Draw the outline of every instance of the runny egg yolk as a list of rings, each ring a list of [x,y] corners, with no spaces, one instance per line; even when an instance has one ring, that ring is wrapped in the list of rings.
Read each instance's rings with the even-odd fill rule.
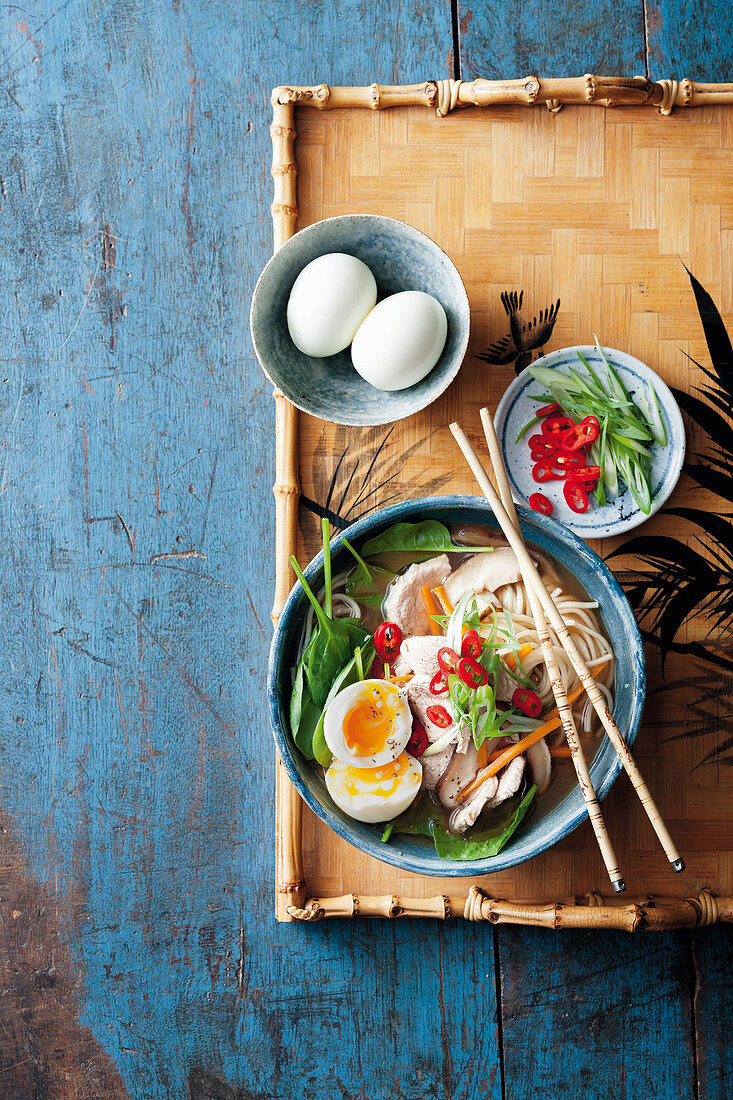
[[[409,759],[404,752],[398,759],[382,766],[374,768],[359,768],[351,766],[346,766],[343,784],[344,790],[351,796],[357,796],[363,793],[363,786],[359,786],[359,782],[370,784],[370,793],[376,796],[388,798],[394,794],[400,784],[400,780],[409,769]]]
[[[370,694],[369,698],[359,698],[353,707],[348,710],[343,720],[343,735],[347,746],[355,756],[365,757],[375,755],[384,748],[393,731],[397,710],[389,701],[389,693],[380,688],[375,688]],[[372,769],[358,769],[366,772]]]

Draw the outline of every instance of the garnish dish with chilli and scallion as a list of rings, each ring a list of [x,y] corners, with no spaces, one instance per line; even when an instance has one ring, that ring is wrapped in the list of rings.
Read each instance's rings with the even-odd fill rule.
[[[304,619],[289,708],[291,734],[297,749],[323,773],[331,800],[348,817],[376,825],[385,844],[398,834],[431,839],[439,856],[448,860],[477,860],[498,855],[527,815],[539,805],[557,804],[575,785],[568,750],[516,556],[500,535],[482,525],[447,526],[433,519],[417,523],[396,523],[358,548],[342,538],[354,565],[332,576],[328,520],[323,520],[323,590],[314,594],[294,557],[291,562],[311,606]],[[529,549],[584,659],[613,710],[614,655],[599,618],[598,607],[556,563],[539,550]],[[551,631],[551,639],[576,724],[590,759],[600,743],[599,723],[561,644]]]
[[[667,447],[667,432],[653,385],[641,386],[635,397],[627,390],[619,373],[596,340],[596,345],[605,369],[603,379],[578,350],[577,355],[584,371],[568,367],[567,372],[542,365],[541,361],[528,367],[531,377],[547,388],[547,392],[529,395],[541,405],[519,433],[516,442],[526,437],[532,466],[532,478],[535,483],[562,482],[564,499],[571,511],[578,514],[588,511],[591,494],[600,508],[627,490],[642,513],[649,515],[652,509],[651,465],[653,447]],[[527,498],[531,509],[546,515],[553,514],[553,504],[543,492],[535,491]]]

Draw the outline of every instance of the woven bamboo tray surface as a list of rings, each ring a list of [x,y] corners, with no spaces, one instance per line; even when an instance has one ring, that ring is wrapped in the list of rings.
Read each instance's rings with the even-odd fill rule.
[[[707,381],[692,359],[709,368],[710,356],[686,265],[715,301],[730,332],[733,326],[733,108],[703,107],[663,117],[653,110],[624,107],[608,110],[568,106],[559,112],[500,105],[488,111],[469,107],[442,120],[424,109],[297,111],[298,227],[345,213],[378,213],[407,221],[432,237],[455,261],[466,283],[472,314],[471,346],[457,382],[428,410],[389,429],[341,428],[300,414],[298,463],[303,499],[299,514],[299,556],[306,561],[319,549],[318,511],[327,505],[344,523],[389,501],[442,492],[477,492],[446,425],[458,419],[483,448],[478,413],[484,403],[493,409],[514,375],[513,365],[489,366],[475,356],[509,329],[499,296],[504,289],[523,289],[528,318],[560,297],[560,314],[546,350],[591,341],[595,331],[606,345],[623,349],[655,368],[667,383],[687,391]],[[732,672],[683,652],[669,652],[663,665],[658,645],[648,645],[649,695],[635,754],[688,867],[684,875],[673,876],[626,778],[622,774],[603,807],[631,896],[687,897],[709,887],[718,895],[733,894],[733,769],[723,759]],[[471,884],[406,874],[366,857],[342,841],[304,807],[302,845],[306,896],[403,895],[416,899],[467,892]],[[592,832],[587,822],[553,849],[517,868],[476,881],[491,897],[532,901],[579,897],[608,887]],[[703,614],[695,614],[675,636],[678,650],[696,640],[720,654],[731,653],[723,628],[712,632]],[[639,531],[646,536],[675,536],[705,555],[694,525],[662,512]],[[669,506],[721,511],[721,500],[684,474]],[[627,587],[645,564],[626,555],[610,563]],[[712,443],[701,429],[688,423],[688,453],[709,451]],[[592,544],[603,557],[622,544],[622,538]]]

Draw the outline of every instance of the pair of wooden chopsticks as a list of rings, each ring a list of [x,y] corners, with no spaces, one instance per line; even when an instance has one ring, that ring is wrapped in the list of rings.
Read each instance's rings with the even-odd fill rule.
[[[522,536],[495,428],[488,409],[482,408],[480,415],[501,499],[497,493],[465,433],[457,423],[451,423],[450,428],[518,561],[541,645],[558,710],[580,786],[602,857],[614,889],[618,893],[623,892],[626,887],[597,799],[549,635],[548,619],[562,645],[608,735],[611,742],[639,797],[642,805],[673,869],[680,873],[685,866],[636,763],[615,722],[606,702],[528,552]]]

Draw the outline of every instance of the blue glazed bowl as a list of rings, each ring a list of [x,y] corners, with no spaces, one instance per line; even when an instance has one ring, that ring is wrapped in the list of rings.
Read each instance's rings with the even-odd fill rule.
[[[549,848],[579,825],[587,816],[583,798],[577,787],[555,806],[531,815],[496,858],[453,863],[439,858],[432,845],[418,838],[394,835],[388,844],[381,844],[379,827],[356,822],[341,812],[330,799],[320,770],[305,760],[291,742],[287,717],[298,641],[309,603],[298,583],[291,592],[279,620],[271,648],[268,675],[269,708],[277,749],[291,781],[310,808],[340,836],[371,857],[408,871],[445,877],[465,877],[492,873],[519,864]],[[601,617],[616,654],[615,720],[630,745],[634,741],[641,721],[646,682],[644,654],[639,629],[627,598],[606,564],[580,539],[553,519],[519,508],[520,522],[525,539],[550,555],[574,577],[600,607]],[[393,505],[355,523],[342,533],[357,547],[396,521],[418,521],[431,518],[447,523],[481,523],[499,528],[490,507],[482,498],[443,495]],[[589,770],[599,799],[605,797],[622,767],[609,741],[605,736]],[[350,566],[353,560],[337,537],[331,547],[334,573]],[[312,587],[322,586],[322,553],[304,571]]]
[[[253,296],[250,320],[255,351],[267,377],[298,408],[325,421],[354,426],[375,426],[405,418],[428,406],[446,389],[459,370],[467,348],[469,332],[469,305],[465,287],[453,262],[432,240],[411,226],[390,218],[373,215],[349,215],[323,220],[298,232],[275,253],[260,276]],[[432,294],[442,304],[448,319],[447,341],[437,364],[421,382],[403,391],[385,392],[374,388],[353,369],[350,348],[334,356],[316,359],[297,350],[288,333],[286,310],[290,292],[298,274],[311,260],[330,252],[344,252],[359,257],[371,270],[377,283],[378,301],[392,294],[410,289]]]

